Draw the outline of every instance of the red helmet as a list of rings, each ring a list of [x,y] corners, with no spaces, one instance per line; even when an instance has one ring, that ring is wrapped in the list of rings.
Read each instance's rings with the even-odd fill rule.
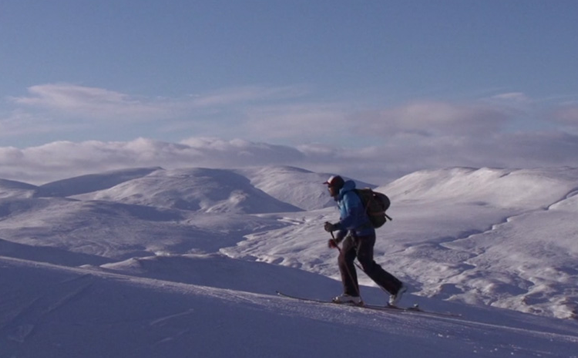
[[[333,187],[337,189],[341,189],[342,188],[344,184],[344,180],[340,176],[336,175],[335,176],[331,176],[327,181],[322,184],[325,184],[329,186],[329,187]]]

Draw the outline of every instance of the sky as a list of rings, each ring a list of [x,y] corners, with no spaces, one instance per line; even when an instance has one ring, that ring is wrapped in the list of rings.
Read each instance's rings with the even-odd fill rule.
[[[39,160],[46,167],[62,169],[60,162],[70,163],[71,149],[75,160],[100,171],[104,152],[110,168],[122,167],[127,161],[136,165],[229,165],[220,158],[232,158],[239,166],[253,163],[290,164],[313,169],[335,171],[379,183],[419,169],[455,166],[537,167],[553,165],[576,166],[575,154],[578,150],[578,45],[576,41],[578,5],[575,1],[425,1],[203,1],[87,1],[57,0],[49,2],[5,0],[0,1],[0,168],[10,168],[17,159],[22,173],[25,163]],[[17,170],[3,169],[0,173],[4,178],[37,180],[17,174]],[[143,150],[128,153],[118,148],[141,146],[148,143]],[[269,154],[265,159],[255,160],[266,146]],[[206,156],[219,147],[219,158]],[[285,152],[296,154],[290,161]],[[52,179],[57,173],[44,171]],[[249,153],[241,159],[238,152]]]

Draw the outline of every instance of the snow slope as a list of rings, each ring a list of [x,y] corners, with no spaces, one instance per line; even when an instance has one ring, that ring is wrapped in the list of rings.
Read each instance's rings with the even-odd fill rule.
[[[329,235],[322,230],[323,221],[336,221],[337,213],[322,184],[328,175],[289,167],[242,169],[130,169],[75,178],[43,185],[43,189],[23,183],[0,181],[0,357],[297,357],[318,356],[341,357],[361,356],[374,357],[578,357],[578,292],[578,249],[575,219],[578,208],[578,170],[574,168],[519,170],[457,168],[417,172],[377,188],[390,196],[394,204],[388,213],[395,219],[379,230],[375,253],[376,261],[411,285],[411,292],[403,298],[406,304],[418,303],[423,309],[460,314],[460,318],[368,311],[360,308],[301,302],[276,296],[275,290],[317,298],[328,298],[340,292],[335,251],[325,247]],[[388,297],[360,273],[363,299],[371,303],[383,303]]]

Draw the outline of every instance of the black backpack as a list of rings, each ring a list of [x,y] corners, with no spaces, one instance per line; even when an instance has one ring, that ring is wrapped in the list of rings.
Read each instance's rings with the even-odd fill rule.
[[[375,192],[369,188],[365,188],[363,189],[355,189],[355,191],[360,198],[363,205],[371,223],[374,228],[378,228],[382,226],[389,218],[390,222],[393,219],[386,214],[386,210],[389,208],[391,203],[389,198],[384,194],[379,192]]]

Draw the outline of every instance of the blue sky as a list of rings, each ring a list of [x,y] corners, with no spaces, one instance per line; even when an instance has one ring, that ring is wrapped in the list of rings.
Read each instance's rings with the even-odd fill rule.
[[[244,146],[287,146],[308,159],[320,153],[332,153],[321,162],[333,161],[335,167],[345,160],[371,160],[387,151],[396,175],[415,169],[450,165],[505,166],[575,165],[574,153],[578,148],[578,46],[578,2],[572,0],[476,1],[341,1],[245,1],[59,0],[49,1],[3,0],[0,5],[0,165],[7,151],[25,156],[27,151],[64,141],[84,145],[95,141],[104,147],[118,142],[129,145],[140,138],[151,141],[210,150],[216,146],[231,148],[237,154],[239,140],[251,142]]]

